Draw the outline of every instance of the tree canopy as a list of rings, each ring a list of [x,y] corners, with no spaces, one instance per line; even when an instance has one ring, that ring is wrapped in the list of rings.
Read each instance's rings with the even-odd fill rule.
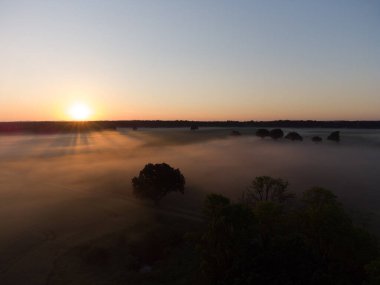
[[[254,179],[256,187],[259,191],[257,202],[249,206],[239,203],[234,203],[222,195],[211,194],[205,199],[204,208],[206,226],[198,244],[201,268],[207,279],[207,284],[223,285],[232,284],[243,285],[248,284],[314,284],[318,285],[327,284],[379,284],[380,276],[380,263],[377,241],[368,231],[355,225],[337,198],[331,191],[321,188],[313,188],[304,192],[299,200],[290,207],[284,207],[284,203],[278,203],[279,199],[269,199],[270,195],[265,191],[267,185],[280,184],[282,189],[287,184],[280,180],[269,177]]]
[[[249,186],[245,192],[243,192],[243,199],[245,203],[253,205],[260,201],[283,202],[294,196],[290,193],[287,191],[288,186],[288,182],[279,178],[276,179],[269,176],[259,176],[254,179]]]
[[[185,185],[185,179],[179,169],[175,169],[166,163],[156,164],[149,163],[140,171],[139,176],[132,178],[133,192],[136,197],[146,199],[150,199],[157,203],[166,195],[171,192],[179,192],[183,194]]]
[[[256,136],[263,138],[271,136],[270,135],[270,134],[269,130],[265,129],[258,129],[256,132]]]
[[[284,135],[283,131],[280,129],[272,129],[269,134],[271,138],[275,139],[276,140],[283,137]]]
[[[296,132],[289,132],[285,137],[285,139],[288,139],[294,141],[296,140],[301,141],[303,140],[303,137],[299,134]]]

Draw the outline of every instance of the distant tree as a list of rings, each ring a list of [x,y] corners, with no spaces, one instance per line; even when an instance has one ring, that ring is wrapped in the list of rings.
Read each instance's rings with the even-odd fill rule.
[[[280,129],[272,129],[270,132],[270,137],[276,140],[283,137],[284,135],[283,131]]]
[[[258,129],[256,132],[256,136],[263,138],[271,136],[270,135],[270,134],[269,130],[265,129]]]
[[[335,131],[331,133],[327,138],[329,140],[335,141],[338,142],[340,141],[340,133],[339,131]]]
[[[241,136],[241,133],[238,131],[235,130],[231,131],[231,136]]]
[[[322,140],[322,138],[318,136],[313,136],[312,139],[313,142],[321,142]]]
[[[303,137],[296,132],[289,132],[285,137],[285,139],[288,139],[293,141],[297,140],[299,141],[303,141]]]
[[[171,192],[177,192],[184,193],[185,179],[179,169],[174,169],[169,165],[165,163],[157,164],[153,164],[149,163],[140,171],[139,176],[132,179],[133,190],[134,196],[144,199],[149,199],[153,200],[156,204],[167,194]]]
[[[263,201],[280,202],[280,203],[284,202],[290,198],[292,198],[294,195],[288,192],[287,187],[288,189],[288,182],[284,180],[280,179],[276,179],[269,176],[259,176],[254,179],[251,184],[248,188],[243,194],[243,201],[247,204],[254,205],[258,202]]]

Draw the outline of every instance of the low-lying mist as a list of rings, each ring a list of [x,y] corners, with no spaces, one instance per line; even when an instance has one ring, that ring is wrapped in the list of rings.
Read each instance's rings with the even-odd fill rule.
[[[380,167],[380,133],[376,131],[366,131],[342,130],[340,143],[325,141],[316,144],[309,139],[315,134],[325,138],[331,130],[296,130],[305,137],[303,143],[284,140],[261,139],[254,136],[255,129],[239,129],[243,136],[230,136],[230,129],[202,129],[195,131],[180,129],[144,129],[135,131],[123,128],[117,131],[53,135],[0,135],[0,233],[0,264],[8,274],[15,273],[12,269],[15,263],[26,264],[33,258],[43,258],[45,265],[38,265],[42,268],[50,263],[54,257],[51,248],[46,250],[44,241],[53,240],[57,249],[110,232],[125,225],[155,219],[150,210],[132,197],[131,178],[137,175],[145,164],[166,162],[175,168],[179,168],[186,178],[186,194],[171,194],[162,201],[162,211],[171,211],[175,214],[196,218],[205,195],[211,192],[221,193],[237,200],[254,177],[264,174],[289,180],[291,190],[297,194],[313,186],[321,186],[331,190],[355,213],[362,217],[365,212],[376,222],[380,203],[379,179]],[[38,253],[30,250],[42,246]]]
[[[131,192],[131,180],[147,162],[157,163],[165,162],[182,171],[187,181],[187,191],[185,197],[179,199],[186,201],[192,196],[212,192],[219,192],[238,199],[241,193],[255,176],[266,175],[288,179],[292,190],[297,192],[316,185],[332,189],[343,201],[373,210],[380,200],[378,191],[380,147],[380,135],[374,131],[343,131],[341,143],[325,141],[321,143],[313,143],[308,138],[315,134],[327,137],[329,130],[304,130],[299,132],[306,137],[302,143],[283,140],[260,139],[252,135],[254,131],[250,129],[243,129],[241,138],[229,136],[230,131],[225,129],[206,129],[195,131],[180,129],[160,129],[131,131],[122,129],[117,132],[107,132],[52,135],[26,135],[0,136],[0,155],[1,195],[8,199],[18,195],[24,202],[29,199],[46,199],[50,196],[74,197],[80,193],[88,195],[112,195],[129,196]],[[21,184],[18,191],[12,190],[13,184]]]

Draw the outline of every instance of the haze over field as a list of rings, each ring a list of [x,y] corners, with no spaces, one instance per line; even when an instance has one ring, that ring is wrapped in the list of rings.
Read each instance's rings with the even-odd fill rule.
[[[131,195],[131,180],[147,162],[166,162],[181,169],[186,177],[188,188],[185,199],[180,195],[170,195],[166,201],[178,200],[182,207],[197,210],[205,193],[214,192],[222,193],[236,199],[240,197],[241,193],[255,176],[269,175],[290,180],[292,190],[297,192],[316,185],[322,186],[333,190],[345,201],[358,208],[365,208],[369,211],[376,211],[380,200],[378,185],[380,132],[345,131],[343,141],[339,144],[331,142],[316,144],[310,141],[298,142],[263,140],[253,136],[229,137],[229,129],[205,129],[195,133],[185,130],[158,130],[106,132],[39,136],[35,135],[25,135],[1,136],[0,164],[1,184],[1,201],[7,205],[4,209],[4,220],[9,220],[9,215],[16,214],[15,218],[28,217],[29,222],[32,217],[46,211],[60,212],[65,203],[81,197],[88,199],[106,196],[110,199],[123,199]],[[309,137],[314,133],[327,135],[329,130],[304,130],[300,132]],[[243,129],[242,132],[254,133],[249,129]]]
[[[368,218],[378,224],[380,196],[378,188],[380,133],[372,130],[344,131],[342,143],[327,142],[316,144],[309,140],[314,133],[326,137],[330,130],[298,130],[305,138],[305,142],[274,141],[253,136],[255,130],[247,128],[239,130],[246,135],[231,138],[229,129],[213,128],[192,132],[187,129],[150,129],[135,131],[121,129],[116,132],[101,132],[47,135],[0,135],[0,218],[2,222],[0,226],[0,264],[3,280],[13,280],[17,276],[22,280],[29,278],[38,284],[47,274],[56,255],[80,243],[139,223],[155,220],[152,209],[146,207],[133,198],[131,191],[131,180],[146,163],[166,162],[178,168],[184,173],[187,183],[185,195],[171,194],[163,202],[162,211],[188,219],[199,219],[201,204],[206,194],[212,192],[224,194],[236,200],[255,176],[268,175],[289,180],[291,190],[297,193],[316,185],[332,189],[355,213],[360,222],[368,222]],[[41,262],[37,264],[33,262],[37,257]],[[25,275],[16,275],[21,269]]]
[[[147,162],[166,162],[180,168],[186,175],[189,187],[201,192],[222,192],[236,198],[253,177],[268,174],[288,179],[295,190],[316,185],[325,186],[343,194],[344,199],[351,197],[354,202],[365,200],[374,202],[377,177],[380,140],[379,131],[351,130],[344,131],[344,141],[338,144],[326,141],[320,144],[316,144],[310,141],[311,135],[316,134],[326,137],[330,130],[302,130],[301,134],[305,136],[305,142],[299,142],[263,140],[253,136],[254,129],[241,129],[251,136],[229,137],[229,129],[203,129],[194,133],[186,129],[170,129],[133,131],[121,129],[117,132],[103,132],[48,135],[23,135],[1,136],[1,148],[0,153],[2,173],[12,181],[12,177],[40,181],[36,186],[28,186],[26,191],[31,194],[41,185],[48,183],[91,191],[98,188],[103,192],[120,190],[123,195],[131,188],[130,180]]]

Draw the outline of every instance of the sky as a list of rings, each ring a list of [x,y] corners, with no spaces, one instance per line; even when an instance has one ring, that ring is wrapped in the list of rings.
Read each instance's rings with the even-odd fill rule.
[[[166,120],[182,119],[195,120],[273,120],[282,119],[341,120],[380,120],[380,1],[374,0],[264,0],[260,1],[236,0],[134,0],[67,0],[63,1],[19,0],[0,0],[0,121],[63,120],[74,119],[70,114],[74,106],[82,105],[92,112],[88,119],[97,120],[159,119]]]

